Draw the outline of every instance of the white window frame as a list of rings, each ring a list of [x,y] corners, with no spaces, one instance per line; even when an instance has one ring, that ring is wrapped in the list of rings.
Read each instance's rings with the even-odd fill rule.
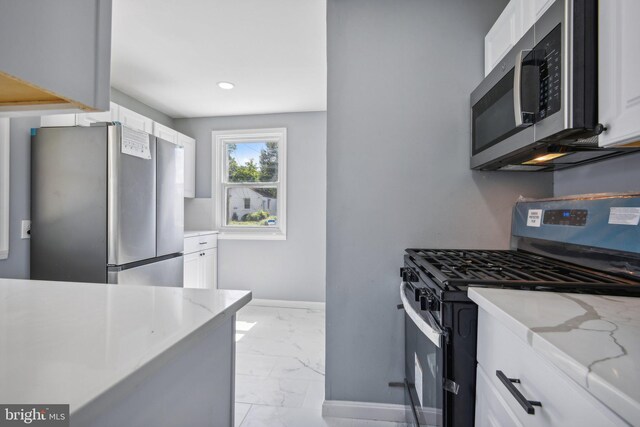
[[[286,190],[287,186],[286,173],[287,169],[286,154],[287,132],[286,128],[270,128],[263,129],[212,131],[212,137],[213,144],[212,157],[213,172],[212,181],[213,196],[215,200],[215,211],[214,215],[215,225],[219,232],[219,239],[240,240],[286,240]],[[278,140],[278,179],[276,183],[278,190],[277,204],[278,218],[278,227],[237,227],[225,226],[226,206],[225,188],[229,186],[225,181],[226,166],[225,168],[226,154],[225,145],[229,143],[237,143],[248,142],[254,140],[258,141],[271,140]],[[271,186],[275,183],[255,183],[259,186]]]
[[[0,118],[0,259],[7,259],[9,251],[9,218],[10,212],[9,210],[10,196],[10,123],[9,118]]]

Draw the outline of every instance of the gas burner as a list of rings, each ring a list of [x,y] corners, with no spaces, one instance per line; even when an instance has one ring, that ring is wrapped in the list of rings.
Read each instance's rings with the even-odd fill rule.
[[[576,265],[522,251],[502,250],[454,250],[408,249],[409,257],[420,266],[422,270],[428,272],[428,277],[440,288],[448,291],[465,290],[467,286],[489,286],[536,290],[560,290],[570,292],[640,294],[640,283]]]

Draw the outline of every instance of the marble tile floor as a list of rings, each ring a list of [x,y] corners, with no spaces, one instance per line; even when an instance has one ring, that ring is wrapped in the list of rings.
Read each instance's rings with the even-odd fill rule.
[[[405,424],[375,421],[322,417],[322,405],[324,398],[324,355],[325,333],[325,310],[317,305],[312,306],[278,307],[258,300],[251,303],[238,312],[236,326],[236,404],[235,427],[399,427]]]

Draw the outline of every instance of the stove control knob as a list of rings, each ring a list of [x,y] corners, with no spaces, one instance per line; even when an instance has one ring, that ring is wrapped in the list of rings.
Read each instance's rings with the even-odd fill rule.
[[[402,279],[405,282],[417,282],[418,280],[416,275],[412,270],[411,268],[406,267],[401,269],[401,273]]]
[[[421,295],[419,301],[420,299],[420,306],[421,310],[427,310],[432,311],[437,309],[438,305],[438,303],[436,299],[431,295]]]
[[[414,288],[414,294],[415,300],[416,302],[420,301],[421,297],[422,297],[423,293],[422,289],[416,288]]]

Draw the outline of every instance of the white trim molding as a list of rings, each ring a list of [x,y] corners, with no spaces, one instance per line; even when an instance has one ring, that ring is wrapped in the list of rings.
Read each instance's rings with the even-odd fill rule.
[[[326,400],[323,402],[322,413],[323,417],[330,417],[354,419],[379,421],[403,423],[407,422],[407,413],[411,410],[408,406],[401,404],[392,404],[335,400]],[[442,411],[432,408],[421,408],[422,418],[426,421],[427,425],[437,425],[439,416]]]
[[[322,416],[331,417],[394,422],[406,422],[406,406],[398,404],[391,404],[367,402],[360,402],[336,400],[325,400],[323,403],[322,412]]]
[[[10,199],[10,122],[9,118],[0,118],[0,259],[4,259],[8,258],[9,240],[9,217],[10,213],[9,209]]]
[[[212,131],[212,184],[214,203],[214,228],[219,229],[219,240],[286,240],[286,217],[287,161],[286,156],[287,128],[271,128],[263,129]],[[225,144],[234,143],[245,143],[265,140],[278,143],[278,178],[276,182],[256,182],[254,186],[263,187],[272,187],[277,186],[277,226],[254,227],[238,226],[225,226],[226,210],[225,188],[253,186],[254,183],[235,183],[225,182],[227,173]]]

